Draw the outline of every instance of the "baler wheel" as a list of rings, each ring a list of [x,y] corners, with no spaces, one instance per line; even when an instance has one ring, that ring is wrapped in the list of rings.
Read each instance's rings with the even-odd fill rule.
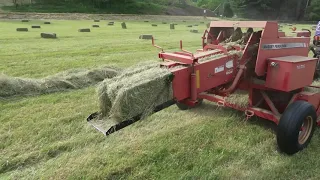
[[[177,107],[181,110],[186,110],[190,109],[195,108],[201,105],[203,101],[203,99],[199,99],[198,102],[198,104],[196,106],[192,107],[191,107],[185,104],[178,102],[176,102]]]
[[[310,142],[313,135],[315,129],[317,116],[315,108],[310,103],[303,101],[295,101],[286,109],[284,113],[280,119],[277,130],[277,143],[280,150],[281,151],[289,155],[292,155],[302,150],[307,147]]]

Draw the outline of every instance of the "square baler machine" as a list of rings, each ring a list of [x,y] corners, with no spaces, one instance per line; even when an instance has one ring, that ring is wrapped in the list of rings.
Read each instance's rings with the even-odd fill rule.
[[[163,104],[157,106],[153,109],[154,113],[175,104],[183,111],[197,106],[205,100],[217,103],[218,106],[229,107],[244,112],[247,118],[255,116],[272,121],[277,125],[277,143],[281,151],[287,154],[294,154],[303,149],[309,144],[316,126],[320,124],[318,119],[320,112],[320,87],[312,85],[314,78],[317,63],[317,59],[308,57],[311,31],[296,32],[296,36],[286,36],[284,32],[278,32],[278,22],[260,21],[213,21],[202,37],[203,48],[194,53],[184,50],[180,41],[181,52],[164,52],[162,48],[154,44],[153,38],[152,45],[162,50],[158,57],[163,60],[161,66],[170,67],[173,76],[172,81],[173,99]],[[139,115],[111,127],[106,131],[96,126],[95,127],[106,135],[113,133],[141,119]],[[231,100],[233,95],[239,93],[246,97],[245,103]],[[96,112],[86,119],[89,123],[97,116]]]

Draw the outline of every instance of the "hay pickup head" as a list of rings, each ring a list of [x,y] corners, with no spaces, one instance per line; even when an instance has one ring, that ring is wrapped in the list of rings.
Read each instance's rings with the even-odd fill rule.
[[[293,154],[305,148],[309,143],[316,125],[320,125],[318,118],[320,111],[320,87],[311,85],[313,81],[317,59],[308,57],[310,37],[304,37],[299,35],[290,37],[278,31],[278,22],[260,21],[213,21],[202,37],[202,48],[193,53],[183,49],[180,41],[180,52],[166,52],[152,41],[153,46],[160,49],[159,56],[162,61],[161,66],[170,67],[180,66],[171,70],[174,76],[172,83],[174,100],[156,108],[154,113],[171,105],[176,104],[182,111],[199,106],[205,100],[214,102],[219,106],[232,108],[244,112],[246,119],[255,116],[274,122],[277,126],[277,142],[280,150],[288,154]],[[140,119],[134,116],[133,120],[127,120],[122,127]],[[230,97],[239,97],[241,94],[242,100]],[[120,128],[116,128],[110,132],[114,132]],[[89,117],[88,122],[93,118]]]

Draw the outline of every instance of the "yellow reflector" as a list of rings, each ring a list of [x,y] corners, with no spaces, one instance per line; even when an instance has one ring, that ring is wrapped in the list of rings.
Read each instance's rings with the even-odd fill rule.
[[[197,69],[196,74],[197,87],[199,90],[200,86],[200,71],[198,70]]]

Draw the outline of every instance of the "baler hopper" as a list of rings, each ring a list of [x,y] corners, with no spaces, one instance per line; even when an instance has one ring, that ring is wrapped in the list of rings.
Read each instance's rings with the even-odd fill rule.
[[[295,37],[286,36],[284,32],[278,32],[278,23],[266,21],[213,21],[202,37],[203,46],[194,53],[184,50],[180,41],[180,52],[166,52],[152,41],[154,46],[161,49],[159,56],[161,62],[158,68],[167,68],[172,74],[169,79],[172,90],[172,99],[161,104],[156,104],[152,110],[153,113],[175,104],[183,111],[197,106],[205,100],[214,102],[219,106],[232,108],[244,112],[247,118],[255,116],[272,121],[277,125],[277,143],[281,151],[289,154],[293,154],[303,149],[309,144],[316,125],[320,125],[318,119],[320,112],[320,87],[312,85],[317,59],[308,57],[310,37],[299,36]],[[98,125],[93,123],[99,114],[99,111],[89,116],[87,120],[107,136],[141,119],[141,113],[135,116],[112,126],[104,130]],[[242,96],[242,102],[234,100],[233,96]]]

